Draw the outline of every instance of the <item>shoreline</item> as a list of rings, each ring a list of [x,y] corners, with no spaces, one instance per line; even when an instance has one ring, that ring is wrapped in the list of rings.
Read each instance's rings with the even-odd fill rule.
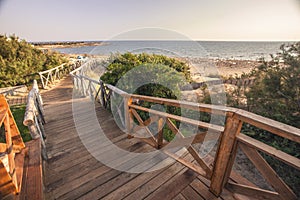
[[[35,47],[42,50],[50,50],[60,48],[72,48],[88,46],[101,46],[108,45],[108,43],[106,42],[82,42],[78,41],[80,42],[54,42],[36,43],[30,43]]]

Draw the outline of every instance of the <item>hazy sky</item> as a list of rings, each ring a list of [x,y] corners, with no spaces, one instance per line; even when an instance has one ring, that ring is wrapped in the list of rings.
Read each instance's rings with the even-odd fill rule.
[[[185,0],[81,0],[0,0],[0,34],[5,34],[9,35],[13,33],[20,37],[30,41],[100,40],[105,40],[124,32],[145,27],[154,27],[176,31],[194,40],[276,40],[283,41],[290,40],[295,41],[300,41],[300,0]]]

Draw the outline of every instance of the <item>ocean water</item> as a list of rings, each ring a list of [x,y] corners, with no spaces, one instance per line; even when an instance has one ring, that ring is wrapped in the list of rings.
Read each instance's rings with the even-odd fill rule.
[[[94,46],[86,46],[70,48],[56,48],[55,50],[63,53],[72,54],[80,54],[103,55],[108,55],[116,53],[122,53],[129,52],[138,53],[142,52],[162,54],[170,56],[182,57],[203,58],[226,59],[255,60],[262,58],[262,57],[269,61],[270,57],[270,54],[274,54],[278,52],[281,45],[290,43],[292,42],[243,42],[239,41],[235,42],[229,41],[107,41],[102,44],[104,45]]]

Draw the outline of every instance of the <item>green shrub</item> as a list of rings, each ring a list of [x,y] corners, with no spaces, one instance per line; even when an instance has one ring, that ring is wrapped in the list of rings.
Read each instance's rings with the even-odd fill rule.
[[[57,66],[61,64],[67,60],[59,54],[55,52],[49,52],[45,53],[41,50],[37,49],[30,44],[25,41],[20,39],[13,35],[9,37],[0,34],[0,87],[4,87],[13,86],[24,84],[31,84],[34,79],[38,79],[37,72],[43,71]]]

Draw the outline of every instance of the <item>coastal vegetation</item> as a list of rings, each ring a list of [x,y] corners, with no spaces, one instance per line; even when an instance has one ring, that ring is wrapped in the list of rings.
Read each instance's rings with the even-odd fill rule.
[[[191,77],[188,65],[185,63],[177,59],[168,57],[163,55],[148,54],[144,53],[140,54],[124,53],[126,54],[118,54],[113,56],[110,63],[107,68],[107,71],[101,76],[101,80],[112,85],[118,85],[119,89],[128,92],[136,94],[172,99],[177,99],[178,95],[180,95],[180,87],[191,81]],[[174,136],[171,130],[166,125],[163,130],[165,139],[171,141]],[[165,112],[180,115],[180,109],[172,106],[165,106]],[[149,114],[142,111],[137,111],[143,120],[149,119]],[[141,106],[149,108],[155,103],[143,102],[139,102]],[[146,81],[150,83],[144,84],[137,88],[135,86],[137,82],[143,83]],[[130,75],[127,77],[126,73],[130,72]],[[173,121],[178,125],[180,123]],[[129,90],[134,89],[134,92]]]
[[[255,80],[254,84],[249,87],[247,86],[239,86],[234,90],[227,93],[228,106],[238,107],[271,119],[300,128],[300,42],[288,45],[282,45],[280,48],[280,53],[273,55],[271,61],[266,61],[262,58],[262,64],[255,68],[249,73],[244,74],[239,77],[235,77],[240,79],[249,78]],[[256,128],[245,123],[241,132],[296,157],[300,159],[300,144]],[[291,186],[296,194],[300,196],[299,190],[297,188],[300,184],[300,172],[293,168],[267,155],[262,154],[276,172]],[[209,103],[209,99],[207,95],[204,99]]]
[[[13,86],[24,84],[30,84],[34,79],[38,79],[37,72],[49,69],[57,66],[67,61],[63,56],[55,52],[46,52],[38,49],[33,46],[25,41],[20,39],[14,35],[8,37],[4,35],[0,35],[0,87],[4,87]]]

